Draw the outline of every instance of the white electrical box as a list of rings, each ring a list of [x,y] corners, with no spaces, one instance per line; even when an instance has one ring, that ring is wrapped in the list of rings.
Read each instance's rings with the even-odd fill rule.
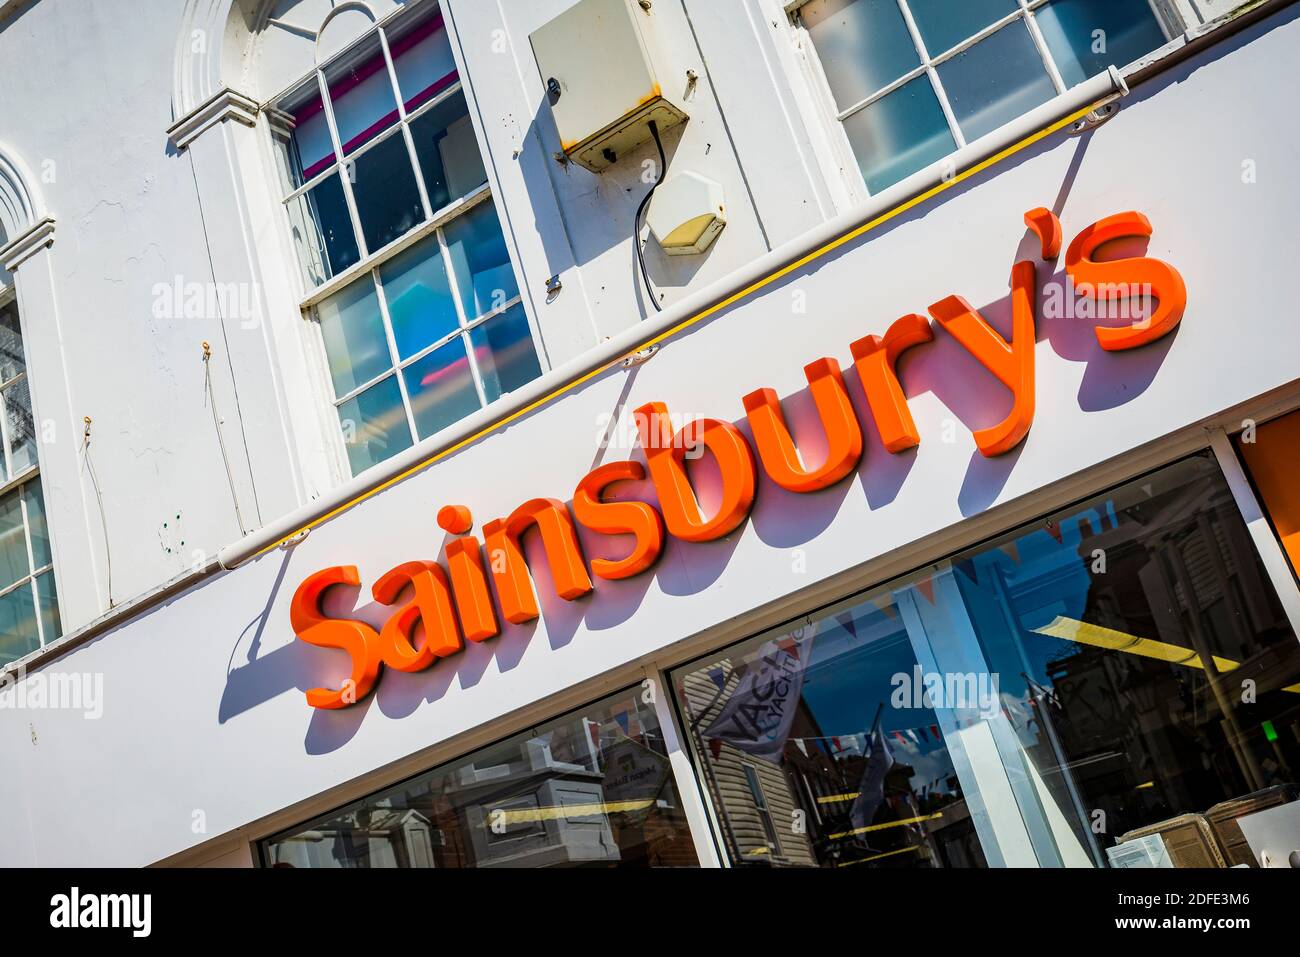
[[[649,124],[653,119],[661,135],[665,130],[689,118],[682,101],[688,77],[674,75],[664,62],[654,3],[637,0],[581,0],[529,36],[564,153],[575,162],[596,173],[618,161],[619,157],[652,140]]]

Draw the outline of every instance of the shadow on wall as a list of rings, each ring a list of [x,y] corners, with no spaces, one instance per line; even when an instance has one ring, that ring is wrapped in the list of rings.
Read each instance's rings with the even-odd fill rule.
[[[599,582],[595,591],[571,603],[558,599],[537,532],[525,536],[524,549],[534,580],[546,638],[553,651],[570,644],[581,625],[594,632],[613,630],[637,613],[653,581],[666,596],[700,595],[718,583],[746,529],[744,524],[719,541],[686,545],[668,536],[656,567],[631,579]],[[441,698],[457,683],[461,689],[477,686],[493,663],[502,674],[515,668],[538,633],[537,621],[520,626],[503,623],[501,634],[482,643],[467,642],[463,651],[422,672],[408,674],[386,669],[374,692],[356,706],[336,711],[310,711],[303,747],[308,754],[327,754],[350,742],[373,707],[389,718],[402,718]],[[1103,353],[1092,327],[1105,321],[1067,317],[1045,307],[1049,292],[1055,284],[1067,300],[1064,271],[1039,262],[1035,341],[1046,342],[1059,357],[1085,366],[1076,401],[1084,411],[1109,410],[1132,400],[1150,387],[1177,333],[1129,353]],[[240,635],[236,648],[246,648],[241,664],[231,668],[218,712],[221,723],[287,691],[339,686],[350,670],[347,654],[291,641],[262,654],[262,638],[292,562],[293,551],[287,551],[264,609]],[[995,425],[1011,410],[1011,393],[951,336],[931,322],[933,341],[902,356],[897,369],[908,398],[931,393],[968,432]],[[793,495],[773,484],[759,466],[759,485],[748,520],[760,540],[774,549],[792,549],[812,541],[832,524],[852,485],[847,479],[819,492],[798,496],[798,509],[789,507]],[[883,447],[850,358],[839,355],[849,393],[862,429],[864,452],[855,474],[871,510],[893,503],[916,462],[915,449],[892,455]],[[991,460],[975,450],[963,479],[958,502],[961,513],[968,516],[988,508],[1004,489],[1026,443],[1036,441],[1032,433],[1009,454]],[[785,417],[803,457],[811,463],[824,459],[825,440],[809,388],[781,398]],[[336,587],[326,594],[325,610],[334,617],[355,618],[380,628],[393,608],[373,602],[355,605],[364,593]],[[704,514],[711,514],[720,496],[720,479],[711,456],[690,464],[691,476]],[[578,530],[586,559],[625,556],[627,542]],[[981,306],[978,311],[1006,340],[1012,335],[1010,294]],[[1053,208],[1062,209],[1088,146],[1088,134],[1080,138]],[[659,503],[648,481],[619,483],[610,498]],[[1027,229],[1011,261],[1039,260],[1039,239]],[[879,237],[873,232],[809,267],[817,270]],[[1104,251],[1103,258],[1143,255],[1146,246],[1123,241]],[[616,420],[622,416],[636,370],[632,369],[612,412]],[[885,233],[924,217],[925,210],[913,210],[882,228]],[[765,288],[764,296],[787,289],[801,277],[787,277]],[[1037,376],[1036,393],[1040,396],[1061,385]],[[732,421],[754,447],[747,419]],[[591,467],[600,464],[608,450],[600,448]],[[288,621],[277,623],[276,634],[288,633]],[[316,568],[295,572],[294,583]],[[959,290],[938,289],[933,299]],[[630,457],[645,463],[639,447]],[[805,365],[819,356],[798,356]],[[863,335],[884,329],[863,328]],[[710,322],[738,307],[734,304]]]

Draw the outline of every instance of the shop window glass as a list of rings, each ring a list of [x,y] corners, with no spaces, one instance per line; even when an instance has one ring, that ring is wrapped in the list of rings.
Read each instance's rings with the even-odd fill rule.
[[[1148,0],[811,0],[795,9],[795,17],[807,32],[838,120],[842,122],[867,187],[874,194],[1113,65],[1123,67],[1166,43],[1167,33]]]
[[[265,842],[261,851],[267,866],[332,868],[597,867],[696,866],[697,860],[657,720],[640,686],[463,757]]]
[[[445,26],[436,3],[426,2],[369,31],[354,44],[274,102],[275,155],[293,245],[308,287],[315,289],[346,273],[356,278],[341,289],[317,293],[305,309],[318,322],[347,455],[355,475],[541,375],[540,353],[524,307]]]
[[[1171,867],[1252,861],[1236,817],[1296,799],[1300,767],[1300,649],[1217,463],[1209,452],[1188,458],[813,618],[782,634],[757,638],[675,673],[673,682],[706,783],[721,811],[728,851],[737,863],[898,866],[1019,865],[1110,866],[1139,847],[1163,847]],[[770,769],[763,785],[774,819],[807,822],[781,831],[782,855],[764,854],[761,814],[742,777],[745,762]]]

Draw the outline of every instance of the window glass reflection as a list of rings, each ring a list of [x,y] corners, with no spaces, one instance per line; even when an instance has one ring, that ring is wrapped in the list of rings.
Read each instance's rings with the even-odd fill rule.
[[[800,15],[817,49],[822,67],[838,108],[845,111],[921,64],[920,60],[896,0],[814,0],[800,8]]]
[[[1035,13],[1036,20],[1067,86],[1074,86],[1114,65],[1123,67],[1165,44],[1164,33],[1149,3],[1117,3],[1112,0],[1053,0]]]
[[[1300,651],[1228,488],[1209,452],[1175,464],[984,550],[954,561],[954,576],[988,663],[1001,677],[1001,691],[1026,757],[1094,860],[1131,832],[1153,827],[1173,837],[1180,814],[1208,815],[1221,802],[1257,799],[1271,788],[1300,781]]]
[[[500,308],[519,293],[503,234],[493,206],[485,203],[451,223],[445,230],[448,250],[466,317],[471,320]]]
[[[263,846],[264,861],[271,867],[372,868],[458,867],[602,867],[695,866],[697,862],[654,710],[642,701],[642,689],[637,687],[433,770],[271,840]]]
[[[424,211],[406,143],[399,131],[344,165],[352,177],[353,192],[367,250],[373,253],[405,234],[424,220]]]
[[[1255,864],[1236,819],[1300,797],[1300,649],[1212,453],[1193,456],[810,619],[784,634],[763,636],[675,672],[672,682],[735,863],[788,866],[1112,866],[1138,848],[1159,850],[1166,867]]]
[[[819,618],[775,638],[758,639],[673,677],[715,804],[721,806],[729,852],[735,863],[769,866],[900,867],[984,866],[985,861],[935,709],[920,696],[896,696],[899,675],[910,682],[921,666],[912,643],[921,636],[909,623],[898,600],[886,592]],[[909,589],[901,601],[911,606]]]
[[[970,142],[1024,114],[1053,97],[1056,92],[1024,22],[1014,22],[939,65],[937,71],[964,136]]]

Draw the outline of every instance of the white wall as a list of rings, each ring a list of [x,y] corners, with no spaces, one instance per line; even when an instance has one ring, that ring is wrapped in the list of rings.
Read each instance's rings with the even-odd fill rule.
[[[41,0],[11,7],[0,25],[0,148],[26,163],[56,228],[53,247],[19,271],[36,412],[51,440],[41,454],[66,632],[200,563],[224,544],[327,491],[349,476],[312,325],[298,311],[303,296],[270,166],[268,124],[217,123],[179,151],[164,131],[224,86],[262,102],[311,67],[312,42],[265,19],[314,29],[333,6],[324,0],[140,0],[127,7],[70,0]],[[557,143],[527,34],[573,0],[510,0],[499,4],[448,0],[443,6],[453,32],[523,290],[551,364],[558,365],[638,320],[646,308],[632,270],[632,215],[645,190],[640,163],[654,152],[649,145],[602,177],[554,162]],[[667,259],[651,242],[647,259],[666,300],[718,278],[826,217],[831,205],[796,110],[769,116],[773,104],[791,100],[768,25],[740,0],[706,4],[673,0],[655,5],[683,86],[688,68],[700,75],[688,125],[666,134],[671,172],[691,168],[723,182],[731,222],[705,256]],[[156,286],[180,283],[239,283],[250,297],[249,315],[157,316]],[[220,424],[215,426],[206,394],[202,345],[206,340]],[[687,13],[720,67],[718,88],[694,37]],[[91,424],[90,462],[100,486],[92,486],[82,447],[86,416]],[[548,303],[544,283],[558,273],[564,290]],[[373,0],[379,18],[403,5],[397,0]],[[741,169],[732,139],[752,160]],[[234,478],[227,480],[217,428]]]
[[[0,785],[0,801],[15,832],[0,851],[2,863],[143,864],[174,854],[739,615],[1296,379],[1298,338],[1284,278],[1292,271],[1300,197],[1289,177],[1300,136],[1259,91],[1289,89],[1300,38],[1294,7],[1139,87],[1114,119],[1087,138],[1056,135],[692,329],[634,372],[618,368],[321,527],[290,552],[274,551],[84,645],[44,670],[104,674],[105,715],[96,722],[66,711],[0,712],[0,764],[21,770]],[[821,494],[794,496],[763,482],[751,519],[726,540],[702,545],[671,544],[653,572],[621,583],[599,582],[594,594],[572,604],[545,599],[543,618],[416,674],[385,674],[374,696],[346,712],[311,712],[301,691],[341,679],[343,656],[297,643],[288,625],[288,600],[305,575],[331,564],[357,564],[366,587],[401,560],[437,557],[444,537],[433,521],[438,506],[454,502],[470,506],[481,524],[540,494],[566,498],[594,461],[629,456],[631,448],[597,449],[600,417],[658,399],[676,411],[742,420],[741,396],[760,385],[776,388],[801,439],[812,421],[800,367],[825,354],[850,367],[849,342],[955,292],[1002,321],[1010,267],[1026,236],[1020,215],[1038,205],[1059,206],[1067,239],[1098,218],[1133,207],[1146,213],[1156,227],[1149,254],[1175,263],[1186,280],[1190,302],[1178,334],[1132,354],[1102,355],[1086,321],[1039,321],[1037,423],[1022,449],[992,462],[977,453],[969,431],[1000,419],[1009,402],[999,384],[941,332],[902,366],[923,443],[916,452],[890,457],[867,426],[869,445],[858,473]],[[75,227],[55,247],[68,286],[64,310],[104,355],[122,355],[111,330],[138,343],[111,372],[120,392],[94,391],[114,440],[155,466],[159,474],[121,492],[122,524],[143,523],[171,496],[194,499],[211,486],[177,456],[147,452],[148,436],[120,423],[131,421],[201,423],[189,370],[191,329],[126,329],[138,309],[130,284],[202,254],[182,214],[194,212],[179,186],[153,185],[147,175],[170,159],[104,159],[127,183],[87,170],[92,186],[72,176],[55,197]],[[105,205],[161,189],[176,203],[177,221],[143,219]],[[55,116],[47,133],[19,129],[39,157],[76,133],[78,120]],[[92,352],[71,359],[90,383],[106,383]],[[156,568],[146,535],[139,532],[140,565]],[[67,13],[58,0],[42,0],[42,17]],[[203,531],[222,535],[218,501]],[[81,282],[106,272],[124,277],[121,284]],[[152,268],[122,262],[136,246]],[[362,597],[360,615],[379,621],[381,612]],[[87,318],[95,288],[108,307]],[[585,538],[589,555],[618,547]],[[1246,159],[1255,162],[1257,181],[1242,182]],[[62,67],[75,76],[90,68],[70,58]],[[792,311],[795,291],[806,297],[807,314]],[[957,421],[955,443],[941,440],[949,420]],[[196,810],[205,814],[206,834],[192,830]],[[854,376],[848,376],[860,414],[867,421]]]

